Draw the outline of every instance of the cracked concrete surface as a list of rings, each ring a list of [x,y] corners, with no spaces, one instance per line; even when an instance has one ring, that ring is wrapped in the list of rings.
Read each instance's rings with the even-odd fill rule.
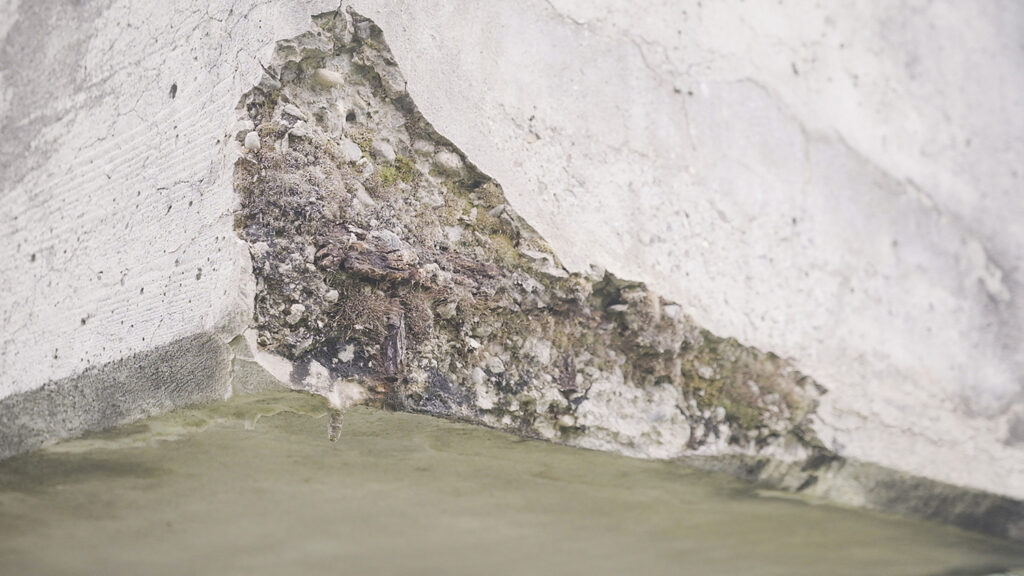
[[[609,1],[537,0],[512,3],[359,1],[349,3],[383,27],[418,106],[437,128],[502,185],[512,204],[550,243],[571,271],[596,264],[640,281],[679,303],[701,326],[786,357],[829,389],[816,430],[841,454],[957,484],[1024,498],[1024,448],[1018,437],[1023,412],[1024,230],[1017,222],[1024,209],[1017,158],[1024,157],[1024,87],[1019,44],[1024,8],[1012,2],[849,5],[653,2],[640,11]],[[0,215],[3,255],[0,271],[0,394],[11,395],[206,331],[229,341],[249,323],[252,291],[246,253],[231,231],[230,165],[238,152],[230,137],[236,99],[257,79],[275,41],[304,31],[311,15],[338,5],[311,1],[133,3],[123,0],[65,3],[0,1]]]

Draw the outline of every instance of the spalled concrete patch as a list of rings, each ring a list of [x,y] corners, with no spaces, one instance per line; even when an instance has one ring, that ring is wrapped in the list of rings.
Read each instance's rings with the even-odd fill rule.
[[[802,455],[823,450],[807,425],[822,389],[779,358],[703,331],[675,305],[636,283],[596,269],[585,275],[566,271],[543,239],[509,207],[499,184],[479,170],[419,114],[377,25],[355,13],[339,11],[318,16],[314,30],[280,44],[265,79],[243,98],[237,140],[248,152],[236,165],[235,185],[242,204],[236,226],[250,246],[257,285],[255,322],[261,349],[291,360],[290,384],[330,395],[358,384],[375,404],[469,420],[559,442],[645,457],[669,458],[687,453],[755,453],[785,436]]]

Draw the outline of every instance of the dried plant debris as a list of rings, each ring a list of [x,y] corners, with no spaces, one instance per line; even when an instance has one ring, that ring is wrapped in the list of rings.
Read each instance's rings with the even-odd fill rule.
[[[499,184],[484,174],[420,115],[376,24],[354,13],[338,11],[316,17],[314,30],[280,44],[260,84],[243,97],[237,139],[245,154],[236,164],[235,185],[241,201],[236,228],[250,247],[257,287],[255,318],[259,347],[293,361],[292,381],[313,389],[341,381],[366,388],[369,403],[473,421],[534,437],[648,457],[672,457],[688,453],[756,452],[782,444],[821,451],[807,425],[822,389],[780,359],[701,330],[679,307],[637,284],[603,272],[586,275],[567,272],[544,240],[508,206]]]

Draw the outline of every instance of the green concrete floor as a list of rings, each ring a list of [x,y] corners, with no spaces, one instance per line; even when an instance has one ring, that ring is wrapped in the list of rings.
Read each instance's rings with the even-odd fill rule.
[[[384,574],[777,575],[984,575],[1024,564],[1024,547],[969,534],[950,527],[809,503],[792,497],[757,492],[735,480],[669,463],[641,461],[525,440],[499,432],[423,416],[356,409],[346,415],[342,439],[328,443],[326,409],[315,398],[298,394],[239,397],[226,403],[181,411],[0,463],[0,574],[118,574],[175,575]]]

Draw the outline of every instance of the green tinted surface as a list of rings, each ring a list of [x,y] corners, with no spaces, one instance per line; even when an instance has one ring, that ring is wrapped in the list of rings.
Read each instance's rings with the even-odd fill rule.
[[[291,394],[237,399],[225,404],[186,410],[0,463],[0,574],[247,574],[462,574],[887,575],[984,574],[1024,564],[1024,548],[942,526],[760,494],[731,479],[669,463],[649,462],[524,440],[503,433],[423,416],[357,409],[347,413],[341,441],[327,442],[325,409],[312,397]]]

